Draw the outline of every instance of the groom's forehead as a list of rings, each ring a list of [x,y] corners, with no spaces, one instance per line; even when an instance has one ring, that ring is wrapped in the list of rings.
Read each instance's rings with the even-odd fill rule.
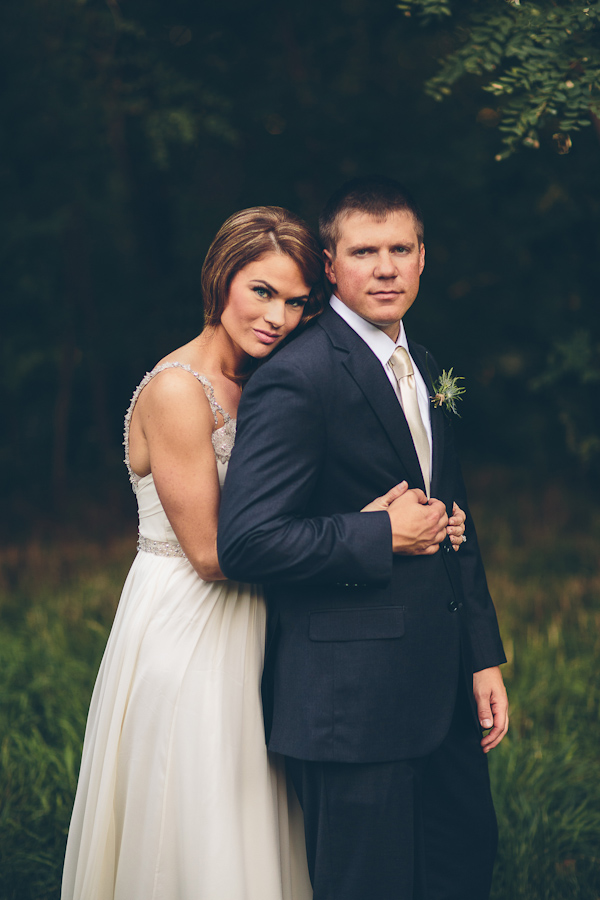
[[[341,214],[336,226],[336,245],[350,241],[359,241],[364,238],[369,240],[375,236],[380,236],[397,234],[409,232],[416,234],[416,224],[411,211],[404,209],[390,211],[382,215],[376,215],[358,210],[349,210]]]

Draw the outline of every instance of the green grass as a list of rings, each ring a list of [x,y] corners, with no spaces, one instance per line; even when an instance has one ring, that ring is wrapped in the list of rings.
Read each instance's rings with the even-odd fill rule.
[[[501,474],[496,485],[483,482],[474,493],[486,498],[474,504],[492,593],[495,599],[509,662],[503,669],[510,700],[511,725],[507,738],[490,756],[490,767],[500,834],[499,851],[491,900],[598,900],[600,896],[600,572],[600,517],[589,500],[574,497],[552,486],[541,492],[510,490]]]
[[[135,551],[133,540],[101,548],[75,543],[44,549],[36,545],[6,550],[0,561],[0,800],[0,900],[52,900],[59,897],[62,860],[79,764],[82,739],[91,690],[113,616],[124,572]]]
[[[600,891],[600,680],[597,661],[600,655],[600,518],[588,504],[554,487],[537,496],[533,490],[510,490],[503,475],[486,476],[471,485],[490,580],[510,661],[504,670],[511,701],[511,730],[502,745],[489,756],[500,831],[500,844],[492,897],[498,900],[599,900]],[[81,541],[7,548],[0,558],[0,900],[56,900],[89,697],[127,567],[135,552],[132,538],[100,546]]]

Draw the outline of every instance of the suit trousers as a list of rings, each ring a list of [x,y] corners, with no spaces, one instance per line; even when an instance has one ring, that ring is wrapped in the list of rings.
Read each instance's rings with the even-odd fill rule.
[[[304,761],[287,757],[287,768],[304,811],[308,863],[315,900],[488,900],[497,845],[497,828],[490,788],[487,759],[480,746],[481,734],[472,712],[464,680],[460,678],[452,724],[442,744],[428,756],[408,760],[360,764]]]

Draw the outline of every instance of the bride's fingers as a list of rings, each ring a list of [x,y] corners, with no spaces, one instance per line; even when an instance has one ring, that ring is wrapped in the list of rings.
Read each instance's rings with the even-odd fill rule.
[[[385,505],[389,505],[395,500],[399,497],[403,495],[408,489],[408,485],[407,481],[403,481],[392,488],[384,495],[380,498],[384,503]]]
[[[464,525],[448,525],[446,530],[448,535],[454,535],[459,537],[463,535],[465,531]]]
[[[466,520],[466,515],[464,511],[454,501],[453,506],[453,513],[449,520],[449,525],[463,525]]]
[[[464,542],[464,536],[466,516],[463,510],[454,501],[453,508],[453,515],[449,520],[447,531],[451,542],[455,551],[458,551]]]
[[[392,502],[405,493],[408,489],[408,483],[403,481],[389,490],[385,495],[376,498],[368,504],[361,510],[362,512],[371,511],[386,511]]]

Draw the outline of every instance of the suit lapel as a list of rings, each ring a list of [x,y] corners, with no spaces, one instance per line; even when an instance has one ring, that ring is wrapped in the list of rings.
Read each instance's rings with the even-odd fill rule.
[[[318,320],[319,325],[326,331],[335,347],[345,352],[342,356],[342,363],[361,390],[376,415],[399,457],[411,485],[421,487],[424,491],[424,484],[418,459],[407,422],[395,393],[379,361],[363,340],[332,310],[327,310]]]
[[[431,402],[430,407],[430,416],[432,435],[432,457],[431,496],[436,497],[443,464],[444,448],[444,414],[441,408],[436,408]],[[409,341],[410,354],[418,367],[427,387],[430,396],[433,397],[435,392],[433,386],[432,375],[429,370],[426,350],[422,347]]]

